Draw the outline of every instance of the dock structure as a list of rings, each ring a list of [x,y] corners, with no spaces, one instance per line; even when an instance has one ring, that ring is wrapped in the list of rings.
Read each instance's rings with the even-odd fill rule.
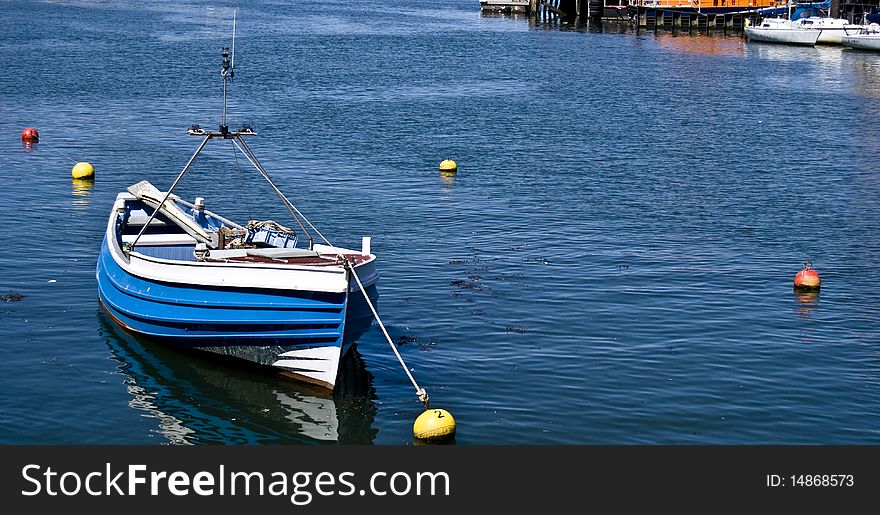
[[[853,23],[862,23],[865,14],[872,13],[880,6],[880,0],[832,0],[831,5],[831,16],[843,18]]]
[[[754,8],[728,12],[703,12],[692,9],[668,7],[659,7],[649,4],[638,3],[627,6],[627,11],[632,24],[636,29],[696,32],[711,32],[734,33],[741,32],[747,23],[756,24],[761,16],[759,8]]]
[[[578,24],[582,22],[592,22],[604,20],[628,21],[626,10],[625,0],[620,1],[612,0],[528,0],[528,14],[534,18],[546,20],[558,20],[564,18],[571,20]],[[619,3],[624,5],[617,5]]]
[[[747,20],[754,23],[758,16],[755,9],[744,8],[733,12],[702,12],[696,8],[686,6],[683,2],[681,7],[662,6],[657,0],[529,0],[528,15],[542,21],[555,21],[565,18],[578,24],[582,22],[619,22],[626,23],[638,29],[695,30],[703,31],[737,29],[741,30]],[[754,0],[743,0],[746,5],[751,4]]]
[[[787,0],[565,0],[480,0],[486,2],[527,4],[525,11],[532,20],[546,22],[565,21],[576,25],[599,22],[624,22],[636,29],[693,32],[741,33],[745,25],[758,23],[762,17],[779,15],[775,11],[785,11]],[[865,13],[874,12],[880,4],[880,0],[831,0],[828,15],[847,19],[854,23],[861,23]]]
[[[605,21],[627,23],[638,28],[701,28],[705,30],[710,28],[741,27],[752,12],[744,8],[742,12],[729,13],[701,13],[698,9],[687,7],[683,1],[681,7],[664,7],[656,0],[528,0],[527,12],[530,17],[545,21],[557,21],[565,18],[578,24],[584,22],[600,22]],[[742,0],[749,3],[758,0]]]

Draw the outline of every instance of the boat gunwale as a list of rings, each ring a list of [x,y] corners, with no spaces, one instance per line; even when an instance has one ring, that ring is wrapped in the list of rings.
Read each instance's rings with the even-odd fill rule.
[[[280,290],[315,291],[330,293],[341,293],[348,289],[359,290],[356,285],[349,285],[348,272],[342,263],[327,265],[306,265],[293,263],[234,261],[182,261],[149,256],[137,251],[124,252],[116,233],[116,224],[119,218],[119,213],[115,204],[109,216],[105,235],[106,247],[111,256],[124,272],[143,279],[176,284],[196,284],[202,286],[217,286],[237,289],[251,287]],[[266,284],[250,285],[237,281],[225,282],[220,278],[202,278],[203,282],[186,281],[174,277],[173,273],[165,275],[143,270],[143,266],[167,268],[170,272],[184,273],[198,270],[203,275],[209,275],[213,272],[222,271],[225,278],[237,271],[245,271],[262,275],[281,272],[288,276],[299,275],[304,278],[319,273],[336,285],[332,287],[312,288],[295,284],[291,286],[288,282],[279,280],[267,281]],[[353,250],[327,246],[319,246],[324,249],[340,250],[339,254],[325,254],[329,257],[337,255],[355,255],[367,258],[360,261],[355,260],[355,268],[361,268],[374,262],[377,257],[373,254],[365,255]],[[367,285],[375,283],[379,277],[378,271],[374,272],[361,280]],[[116,200],[124,199],[128,195],[120,193]],[[309,279],[312,283],[325,281]]]

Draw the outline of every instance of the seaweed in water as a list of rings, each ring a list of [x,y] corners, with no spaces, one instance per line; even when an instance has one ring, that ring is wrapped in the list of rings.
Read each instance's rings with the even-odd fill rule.
[[[431,341],[426,343],[421,341],[416,337],[403,335],[399,337],[397,341],[397,346],[402,346],[411,343],[415,343],[420,351],[430,351],[435,342]]]
[[[411,343],[417,342],[417,338],[415,337],[403,335],[403,336],[398,337],[397,341],[397,345],[398,347]]]
[[[0,297],[4,302],[18,302],[24,299],[25,295],[17,292],[12,292],[4,294]]]

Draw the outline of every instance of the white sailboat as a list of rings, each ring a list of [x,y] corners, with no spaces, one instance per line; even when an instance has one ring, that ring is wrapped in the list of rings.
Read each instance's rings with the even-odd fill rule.
[[[841,44],[844,36],[857,34],[862,29],[861,25],[850,23],[847,19],[816,16],[809,16],[800,18],[794,21],[794,25],[801,28],[819,30],[820,34],[816,42],[818,44]]]
[[[876,23],[871,23],[863,28],[858,34],[845,35],[842,39],[842,44],[855,49],[865,50],[880,51],[880,26]]]
[[[793,4],[789,1],[788,6],[789,13],[788,18],[764,18],[758,26],[748,26],[744,27],[744,33],[748,40],[761,42],[811,46],[815,45],[821,35],[821,31],[812,27],[806,27],[791,20],[792,16]]]
[[[744,32],[748,40],[762,42],[812,46],[816,44],[822,32],[814,28],[806,28],[788,19],[778,18],[768,18],[761,21],[759,25],[754,27],[750,26],[744,28]]]

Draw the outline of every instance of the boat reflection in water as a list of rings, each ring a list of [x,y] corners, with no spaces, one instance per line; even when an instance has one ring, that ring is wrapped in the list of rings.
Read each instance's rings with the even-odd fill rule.
[[[333,392],[288,380],[264,368],[228,364],[226,359],[211,354],[182,351],[120,330],[102,311],[99,323],[99,333],[109,347],[131,396],[130,406],[143,412],[144,417],[157,419],[159,432],[171,444],[312,444],[331,443],[370,444],[378,433],[372,426],[376,413],[373,377],[366,369],[362,357],[354,346],[341,363],[337,385]]]

